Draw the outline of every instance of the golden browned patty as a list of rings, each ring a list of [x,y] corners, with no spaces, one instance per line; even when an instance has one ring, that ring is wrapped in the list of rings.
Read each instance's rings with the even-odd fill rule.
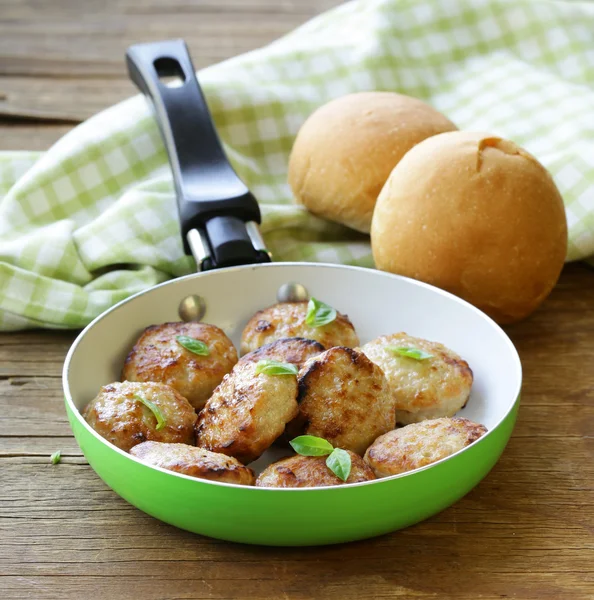
[[[198,478],[242,485],[254,485],[255,479],[255,474],[250,468],[246,467],[234,458],[223,454],[211,452],[205,449],[178,443],[164,443],[148,441],[133,447],[130,453],[148,464]]]
[[[281,362],[294,364],[300,369],[308,359],[319,354],[326,349],[319,342],[302,338],[282,338],[261,347],[244,355],[239,362],[257,362],[261,360],[275,360]]]
[[[256,480],[256,487],[278,487],[289,488],[334,486],[369,481],[375,479],[374,473],[365,463],[361,457],[352,452],[348,451],[351,458],[351,471],[346,483],[337,477],[326,465],[326,456],[313,457],[296,455],[279,461],[268,466]]]
[[[144,382],[135,383],[126,381],[113,383],[102,387],[97,397],[90,402],[83,411],[83,416],[92,428],[103,437],[122,450],[129,451],[133,446],[148,440],[161,442],[194,444],[194,427],[197,417],[195,411],[188,401],[171,387],[162,383]],[[165,421],[163,428],[156,430],[158,423],[154,413],[137,398],[141,397],[155,405],[160,411]]]
[[[250,319],[242,334],[241,343],[241,355],[246,354],[264,345],[279,339],[299,337],[317,341],[327,348],[335,346],[342,346],[353,347],[358,345],[359,341],[353,325],[346,315],[338,313],[336,319],[329,324],[319,327],[310,326],[305,321],[308,308],[308,302],[295,302],[279,303],[258,312]]]
[[[385,477],[411,471],[430,464],[451,455],[474,442],[488,431],[484,426],[473,422],[467,419],[454,417],[455,418],[441,418],[408,425],[381,436],[369,447],[365,455],[364,460],[373,470],[377,477]]]
[[[405,333],[399,333],[379,337],[360,348],[373,362],[381,367],[389,383],[396,402],[396,417],[398,423],[407,424],[440,417],[452,416],[467,404],[473,380],[473,374],[467,362],[455,353],[441,344],[410,336]],[[390,351],[387,347],[414,347],[432,355],[432,358],[422,360],[401,356]]]
[[[297,393],[297,381],[295,375],[278,375],[256,374],[257,363],[247,362],[237,364],[230,374],[226,375],[201,412],[196,427],[196,437],[197,445],[212,451],[232,456],[246,464],[256,459],[283,433],[286,423],[295,417],[298,411],[296,399]]]
[[[327,439],[334,446],[353,451],[362,455],[370,444],[380,435],[395,428],[395,411],[394,400],[383,372],[361,352],[345,347],[334,347],[307,361],[299,374],[299,416],[288,428],[289,438],[304,433]]]
[[[198,410],[202,408],[216,387],[237,362],[237,353],[231,341],[220,328],[213,325],[193,322],[174,322],[147,327],[126,359],[121,379],[131,381],[153,381],[165,383],[172,386],[181,394]],[[208,356],[197,355],[179,344],[175,338],[181,335],[194,338],[206,343],[210,351]]]

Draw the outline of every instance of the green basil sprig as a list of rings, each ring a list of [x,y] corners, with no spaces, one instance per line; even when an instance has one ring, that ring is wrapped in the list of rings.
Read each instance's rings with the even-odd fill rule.
[[[136,393],[134,396],[135,399],[143,404],[151,410],[157,421],[157,425],[155,429],[158,431],[164,428],[166,424],[166,420],[163,414],[158,406],[152,402]]]
[[[339,448],[335,448],[326,460],[326,464],[333,473],[343,481],[347,480],[350,474],[351,468],[351,458],[347,451]]]
[[[289,443],[297,453],[304,456],[329,456],[326,460],[326,466],[340,479],[345,483],[350,475],[352,465],[351,458],[348,452],[342,449],[333,447],[331,443],[324,439],[316,436],[306,435],[296,437]]]
[[[58,464],[61,460],[61,451],[57,451],[51,454],[50,461],[52,465]]]
[[[202,356],[208,356],[210,352],[208,345],[200,340],[189,336],[183,335],[177,335],[176,338],[177,343],[194,354]]]
[[[337,316],[337,311],[332,307],[312,297],[309,301],[308,308],[305,321],[307,325],[317,328],[328,324],[334,321]]]
[[[298,375],[298,369],[295,364],[285,363],[271,359],[259,360],[256,366],[256,374],[279,375]]]
[[[389,346],[388,345],[387,350],[393,354],[402,356],[410,358],[421,361],[428,359],[435,356],[422,350],[417,348],[411,347]]]
[[[303,435],[295,438],[289,442],[290,444],[297,453],[304,456],[322,456],[331,454],[333,450],[332,444],[323,438],[309,435]]]

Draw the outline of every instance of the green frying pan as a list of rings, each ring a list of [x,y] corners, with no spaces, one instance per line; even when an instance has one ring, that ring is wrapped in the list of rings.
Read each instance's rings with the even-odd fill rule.
[[[158,286],[121,302],[93,321],[77,338],[66,357],[63,374],[66,409],[75,437],[92,468],[119,495],[148,514],[183,529],[222,539],[254,544],[289,545],[329,544],[371,537],[411,525],[443,510],[471,490],[497,462],[511,434],[519,405],[521,366],[517,352],[504,332],[485,314],[453,295],[417,281],[369,269],[324,264],[270,263],[257,229],[260,216],[257,204],[225,160],[183,41],[132,47],[127,56],[132,77],[153,100],[172,165],[187,248],[196,258],[200,272]],[[118,380],[125,357],[145,326],[192,317],[220,326],[236,344],[248,319],[258,310],[275,302],[288,283],[300,283],[310,293],[349,315],[363,344],[378,335],[400,331],[443,343],[470,362],[475,378],[470,400],[460,415],[485,425],[490,431],[470,446],[441,461],[409,473],[370,482],[325,488],[280,489],[247,487],[196,479],[147,465],[114,446],[93,431],[80,414],[102,385]],[[183,82],[179,87],[166,87],[158,77],[176,73]],[[252,465],[256,470],[271,460],[269,452]],[[196,139],[206,141],[202,149],[195,149]],[[188,305],[200,308],[193,315]]]

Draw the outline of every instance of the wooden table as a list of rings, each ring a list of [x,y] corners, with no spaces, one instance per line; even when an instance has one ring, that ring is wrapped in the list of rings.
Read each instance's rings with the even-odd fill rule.
[[[455,599],[502,598],[578,600],[594,597],[594,466],[594,272],[582,265],[567,266],[553,295],[531,319],[507,329],[521,355],[524,367],[524,392],[518,425],[504,456],[485,481],[455,506],[419,525],[378,539],[327,548],[280,549],[234,545],[182,532],[144,515],[111,492],[87,465],[70,433],[63,408],[60,375],[63,358],[75,334],[43,331],[0,335],[0,598],[69,599],[288,598],[295,599],[424,598]],[[337,0],[219,0],[215,1],[167,0],[52,0],[3,0],[0,12],[0,147],[4,149],[45,149],[81,119],[135,92],[126,79],[122,57],[128,44],[182,36],[188,41],[198,67],[264,44],[333,4]],[[58,466],[49,465],[49,454],[59,449],[64,457]]]

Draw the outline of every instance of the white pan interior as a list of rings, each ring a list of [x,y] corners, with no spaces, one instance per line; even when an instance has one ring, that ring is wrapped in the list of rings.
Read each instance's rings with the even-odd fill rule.
[[[205,298],[207,310],[203,321],[220,326],[237,346],[244,326],[256,311],[275,303],[279,286],[294,281],[305,286],[309,293],[348,315],[355,327],[362,344],[379,335],[403,331],[415,336],[443,343],[467,360],[475,375],[470,401],[459,414],[493,429],[511,409],[520,391],[521,367],[517,352],[504,332],[482,312],[454,296],[413,280],[368,269],[321,264],[275,263],[266,265],[239,267],[193,275],[161,285],[121,303],[95,320],[79,337],[68,354],[64,371],[66,396],[80,410],[97,394],[101,386],[119,380],[124,359],[143,329],[152,324],[179,320],[178,307],[181,300],[192,293]]]

